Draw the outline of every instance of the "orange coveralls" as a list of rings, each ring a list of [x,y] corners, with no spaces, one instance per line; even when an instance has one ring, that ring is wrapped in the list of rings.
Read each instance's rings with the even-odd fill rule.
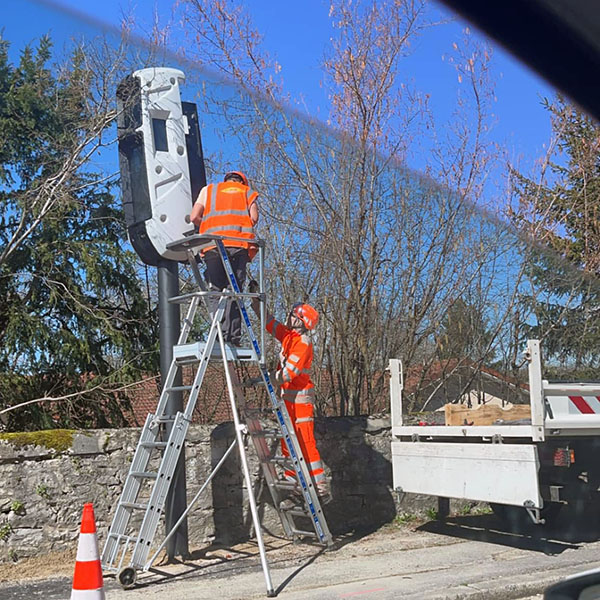
[[[266,327],[267,331],[282,343],[279,367],[282,373],[281,395],[284,401],[310,473],[316,485],[326,482],[323,466],[314,436],[314,385],[310,378],[310,370],[313,358],[313,347],[309,337],[283,325],[271,316]],[[289,450],[282,439],[282,452],[284,456],[289,456]],[[285,470],[285,476],[295,478],[295,471]]]

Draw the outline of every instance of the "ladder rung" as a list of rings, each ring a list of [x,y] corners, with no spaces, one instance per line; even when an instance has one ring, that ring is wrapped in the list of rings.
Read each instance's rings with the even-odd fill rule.
[[[293,482],[285,481],[276,481],[269,485],[271,485],[277,489],[286,490],[294,490],[298,489],[298,487],[297,483]]]
[[[152,448],[163,448],[167,446],[167,442],[140,442],[141,447]]]
[[[184,366],[189,365],[196,364],[200,362],[200,359],[192,357],[188,357],[184,358],[177,358],[176,360],[176,364]]]
[[[190,385],[183,385],[181,386],[174,386],[166,388],[165,391],[171,392],[188,391],[190,390],[194,387]]]
[[[253,408],[245,408],[244,411],[245,414],[251,416],[263,416],[265,415],[270,416],[274,413],[272,408],[265,408],[261,409]]]
[[[253,432],[250,432],[250,435],[254,437],[279,439],[284,437],[279,430],[273,429],[264,429]]]
[[[123,502],[119,504],[121,505],[119,506],[126,508],[144,510],[147,508],[147,505],[143,504],[127,502]],[[123,537],[121,536],[115,536],[118,537]]]
[[[296,506],[288,508],[279,506],[281,507],[278,508],[282,511],[285,512],[290,515],[298,517],[307,517],[309,514],[304,508],[300,506]]]
[[[136,539],[132,537],[124,534],[110,533],[110,531],[107,535],[107,538],[111,538],[116,540],[117,542],[121,543],[128,544],[135,540]],[[144,505],[139,505],[142,506]]]
[[[292,529],[292,533],[295,535],[307,537],[317,538],[317,536],[314,532],[310,531],[301,530],[293,528]]]
[[[264,461],[264,462],[276,464],[283,466],[286,466],[293,467],[293,462],[290,458],[282,456],[275,456],[273,457],[267,457]]]
[[[131,471],[130,476],[139,478],[143,478],[156,479],[157,477],[157,473],[153,472],[132,472]]]
[[[151,420],[154,422],[165,423],[174,422],[175,418],[174,416],[162,416],[160,417],[156,416]]]

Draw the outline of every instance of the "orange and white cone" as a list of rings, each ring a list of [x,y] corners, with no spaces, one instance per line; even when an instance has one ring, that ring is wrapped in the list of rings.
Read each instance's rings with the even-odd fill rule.
[[[96,528],[93,507],[92,503],[85,503],[83,510],[73,582],[71,600],[105,600],[103,585],[102,569],[98,549]]]

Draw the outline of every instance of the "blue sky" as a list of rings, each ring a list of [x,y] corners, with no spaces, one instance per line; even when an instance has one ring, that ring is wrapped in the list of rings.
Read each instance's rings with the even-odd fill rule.
[[[265,48],[282,66],[282,73],[286,89],[295,97],[302,96],[312,114],[327,114],[327,96],[320,84],[321,74],[319,66],[332,31],[328,16],[328,2],[321,0],[247,0],[247,7],[258,30],[262,33]],[[525,168],[542,152],[550,131],[548,113],[542,108],[540,99],[553,93],[552,88],[509,54],[494,44],[493,75],[496,87],[493,138],[507,148],[512,159],[522,159]],[[456,74],[452,66],[442,60],[442,55],[450,53],[452,42],[459,38],[465,23],[457,18],[448,23],[429,29],[418,39],[412,56],[404,62],[402,77],[423,92],[429,94],[436,119],[443,123],[449,118],[452,104],[448,99],[456,90]],[[46,4],[56,7],[64,6],[70,17],[77,13],[88,16],[92,20],[118,26],[124,13],[134,13],[138,26],[150,25],[156,12],[162,22],[167,22],[171,12],[172,0],[101,0],[55,0]],[[60,11],[46,10],[40,5],[18,2],[6,7],[2,22],[5,37],[14,42],[15,46],[50,29],[55,34],[64,34],[61,28],[74,26],[70,18],[61,19]],[[23,14],[37,12],[39,19],[23,19]],[[446,10],[438,6],[441,16],[450,16]]]

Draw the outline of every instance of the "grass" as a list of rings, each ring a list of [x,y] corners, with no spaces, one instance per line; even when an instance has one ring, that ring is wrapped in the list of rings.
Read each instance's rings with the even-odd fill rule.
[[[429,520],[437,520],[438,516],[438,512],[435,508],[431,507],[426,510],[426,515]]]
[[[473,507],[470,514],[475,515],[484,515],[493,514],[493,512],[492,508],[488,505],[479,505],[481,506],[477,506]]]
[[[407,512],[402,512],[397,515],[394,519],[394,525],[406,525],[415,522],[419,520],[419,516],[413,513]]]
[[[12,532],[12,529],[9,523],[5,523],[0,526],[0,541],[4,542],[8,540]]]
[[[493,512],[491,508],[488,504],[480,504],[471,502],[464,504],[457,510],[456,515],[461,516],[475,516],[491,514]]]
[[[49,499],[49,493],[47,485],[43,484],[38,484],[36,487],[36,493],[41,497],[45,499]]]

